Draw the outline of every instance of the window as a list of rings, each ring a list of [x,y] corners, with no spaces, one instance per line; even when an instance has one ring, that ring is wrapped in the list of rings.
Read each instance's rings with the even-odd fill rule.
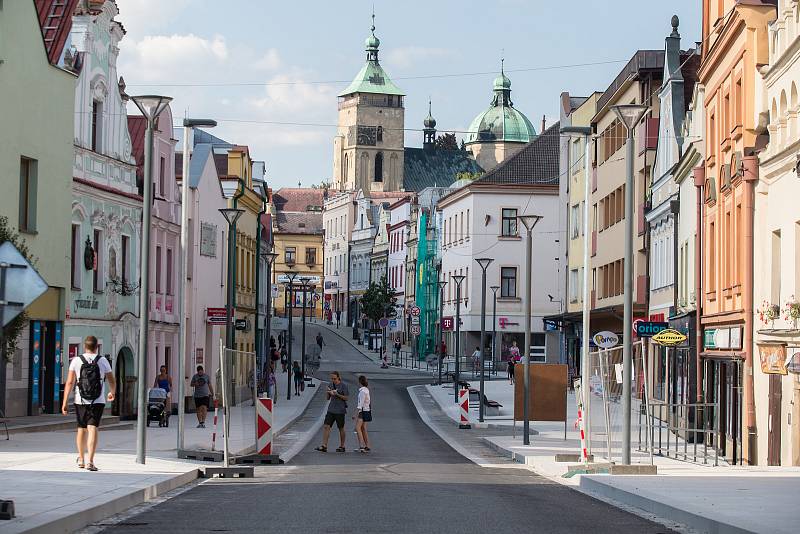
[[[316,247],[309,247],[305,249],[305,256],[306,264],[310,266],[316,265]]]
[[[713,222],[709,224],[708,241],[708,258],[707,262],[708,268],[708,283],[707,292],[711,292],[715,291],[716,277],[716,242],[715,223]]]
[[[125,283],[129,282],[129,268],[130,246],[130,240],[129,236],[122,235],[121,239],[122,255],[122,263],[121,268],[122,282]]]
[[[166,346],[164,349],[164,363],[163,365],[167,368],[167,372],[169,373],[171,369],[171,358],[172,354],[170,346]]]
[[[517,294],[517,267],[501,267],[501,297],[508,298],[516,298]]]
[[[383,130],[382,126],[378,126],[376,132],[376,137],[378,142],[383,142]],[[390,103],[392,97],[390,95]]]
[[[161,271],[162,263],[162,250],[161,246],[156,246],[155,267],[156,293],[162,293],[162,275]]]
[[[296,247],[286,247],[285,252],[285,263],[289,265],[295,264],[296,258]]]
[[[81,242],[80,235],[80,225],[74,224],[72,225],[71,244],[71,288],[79,290],[81,287],[81,263],[82,255],[80,251]]]
[[[463,242],[464,236],[464,213],[460,211],[459,216],[459,240]]]
[[[470,233],[470,209],[466,209],[466,237],[468,240]]]
[[[166,292],[169,296],[173,294],[173,249],[167,249],[166,254]]]
[[[579,236],[580,218],[579,205],[572,205],[570,212],[570,238],[575,239]]]
[[[375,173],[374,182],[383,182],[383,154],[380,152],[375,155]]]
[[[96,152],[100,152],[101,148],[102,122],[103,106],[102,102],[98,101],[93,101],[92,107],[91,128],[91,149]]]
[[[94,236],[94,256],[93,279],[93,292],[103,292],[103,285],[102,274],[101,272],[103,259],[101,254],[102,248],[102,231],[95,228],[93,238]]]
[[[578,302],[578,292],[579,294],[578,279],[579,279],[578,274],[579,274],[577,269],[570,270],[569,281],[569,298],[571,303],[575,303]]]
[[[159,178],[159,195],[164,199],[166,194],[165,191],[166,187],[165,186],[166,159],[166,158],[162,156],[160,159]]]
[[[20,161],[20,173],[19,182],[20,186],[19,201],[19,230],[23,232],[36,232],[37,184],[38,180],[37,178],[38,164],[37,160],[22,157]]]
[[[501,213],[502,217],[502,236],[518,236],[517,219],[517,209],[510,209],[504,208]]]
[[[781,291],[781,230],[772,232],[771,247],[771,277],[770,290],[771,304],[775,304],[780,305]]]

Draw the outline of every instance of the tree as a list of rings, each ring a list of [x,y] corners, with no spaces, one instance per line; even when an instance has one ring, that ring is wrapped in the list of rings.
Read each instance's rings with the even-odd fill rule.
[[[5,346],[0,348],[3,355],[10,361],[10,356],[16,350],[19,337],[28,322],[28,317],[27,313],[23,311],[12,320],[3,330]],[[31,254],[24,239],[19,234],[19,233],[9,226],[8,217],[4,216],[0,216],[0,244],[10,241],[19,251],[24,258],[34,266],[36,259]],[[5,365],[6,361],[0,361],[0,364]]]
[[[456,174],[456,180],[468,180],[473,181],[481,177],[485,173],[481,172],[474,172],[476,173],[468,172],[460,172]]]
[[[362,310],[364,314],[374,322],[376,322],[387,314],[387,308],[391,307],[392,303],[394,299],[392,291],[388,284],[386,277],[383,275],[378,283],[371,282],[361,299]]]
[[[435,148],[443,150],[458,150],[458,143],[456,137],[454,133],[444,133],[436,138],[435,143]]]
[[[318,184],[314,184],[310,187],[313,189],[332,189],[332,182],[327,181],[323,181]]]

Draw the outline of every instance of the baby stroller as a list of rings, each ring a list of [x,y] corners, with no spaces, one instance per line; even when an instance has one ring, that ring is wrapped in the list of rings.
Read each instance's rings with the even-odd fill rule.
[[[149,388],[148,393],[147,420],[147,425],[149,428],[151,421],[157,421],[159,427],[169,427],[169,410],[167,406],[167,391],[161,388]]]

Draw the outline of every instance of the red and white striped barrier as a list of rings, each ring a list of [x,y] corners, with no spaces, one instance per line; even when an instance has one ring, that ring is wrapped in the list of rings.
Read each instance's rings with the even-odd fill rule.
[[[469,420],[469,389],[460,389],[459,392],[460,421],[459,426],[460,429],[470,429],[471,427]]]
[[[583,416],[584,409],[583,402],[583,389],[580,384],[580,381],[576,380],[575,383],[575,394],[577,405],[577,419],[576,424],[579,428],[581,443],[581,454],[584,464],[588,466],[589,460],[586,442],[585,427],[585,422]]]
[[[217,432],[218,414],[219,410],[218,409],[218,400],[214,398],[214,409],[213,424],[214,430],[212,434],[211,451],[215,451],[215,445]]]
[[[257,404],[257,454],[262,455],[272,455],[273,429],[273,400],[270,398],[259,398]]]

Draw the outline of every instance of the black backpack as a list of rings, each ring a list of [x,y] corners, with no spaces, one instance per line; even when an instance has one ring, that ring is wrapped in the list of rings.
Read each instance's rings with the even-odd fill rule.
[[[100,368],[97,362],[98,355],[90,362],[85,359],[83,355],[79,355],[82,365],[79,372],[78,385],[78,390],[83,401],[91,401],[93,404],[102,394],[103,388]]]

